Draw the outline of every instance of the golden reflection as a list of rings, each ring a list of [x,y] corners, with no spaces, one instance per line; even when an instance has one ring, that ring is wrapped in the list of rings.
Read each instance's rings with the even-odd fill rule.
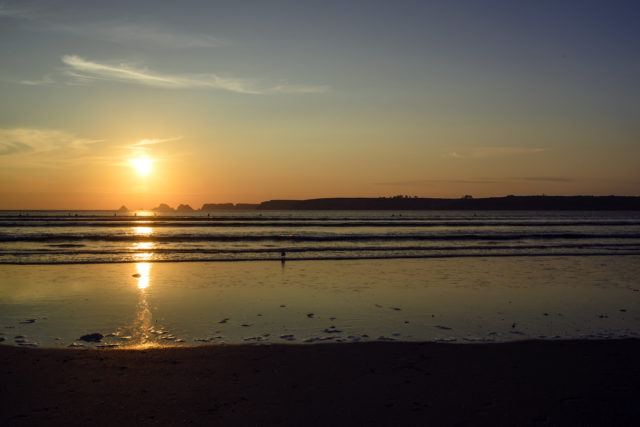
[[[142,251],[147,250],[151,250],[155,246],[153,242],[139,242],[133,244],[133,249]]]
[[[143,227],[135,226],[137,227],[133,227],[133,233],[137,236],[142,236],[146,237],[151,235],[153,230],[152,227]]]
[[[132,245],[132,249],[136,252],[133,256],[133,259],[138,262],[149,261],[153,258],[153,252],[138,252],[141,251],[151,251],[156,245],[152,242],[137,242]]]
[[[138,289],[146,289],[149,285],[149,280],[151,265],[151,263],[145,262],[137,263],[136,264],[137,273],[136,277],[138,278]],[[140,255],[152,255],[150,254],[137,254]]]
[[[137,275],[139,295],[136,315],[136,319],[134,323],[132,334],[132,343],[135,348],[144,348],[154,346],[150,339],[152,327],[152,316],[147,299],[148,289],[150,285],[150,277],[151,263],[145,262],[136,263]]]

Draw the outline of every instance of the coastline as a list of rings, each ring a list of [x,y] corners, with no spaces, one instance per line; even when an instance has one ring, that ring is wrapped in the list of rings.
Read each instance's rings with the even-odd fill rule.
[[[0,424],[5,425],[116,425],[184,425],[591,425],[632,425],[640,421],[640,411],[635,397],[640,391],[640,339],[600,341],[524,341],[497,344],[373,343],[295,345],[225,345],[137,350],[102,350],[34,349],[0,346]]]

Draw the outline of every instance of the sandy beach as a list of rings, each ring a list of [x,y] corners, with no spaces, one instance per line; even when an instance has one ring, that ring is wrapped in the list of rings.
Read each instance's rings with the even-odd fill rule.
[[[105,350],[35,349],[0,346],[0,424],[9,425],[269,425],[635,425],[640,419],[636,397],[640,391],[640,340],[570,341],[531,341],[497,344],[375,343],[296,345],[226,345],[138,350]]]

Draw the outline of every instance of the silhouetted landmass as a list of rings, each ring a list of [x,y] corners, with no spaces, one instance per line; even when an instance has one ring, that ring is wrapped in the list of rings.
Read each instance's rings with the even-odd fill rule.
[[[129,209],[124,205],[122,205],[117,211],[117,212],[124,213],[129,212]]]
[[[258,205],[259,204],[238,203],[234,205],[234,203],[207,203],[202,205],[201,211],[226,210],[253,210],[257,209]]]
[[[622,196],[514,196],[483,198],[473,198],[469,196],[457,199],[424,198],[396,196],[389,198],[329,198],[302,200],[274,200],[263,202],[257,208],[261,210],[640,210],[640,197]]]
[[[179,212],[191,212],[195,210],[190,206],[191,205],[186,204],[181,204],[177,207],[176,211]]]
[[[166,204],[162,203],[160,205],[152,209],[153,211],[158,212],[173,212],[174,210],[174,209]]]

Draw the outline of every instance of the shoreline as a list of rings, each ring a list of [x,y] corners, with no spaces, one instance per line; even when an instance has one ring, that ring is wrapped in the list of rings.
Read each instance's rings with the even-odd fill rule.
[[[640,391],[640,339],[609,340],[521,341],[508,343],[466,344],[383,342],[301,345],[224,345],[136,350],[114,349],[53,349],[0,346],[0,425],[68,425],[92,423],[98,425],[180,425],[192,423],[198,425],[614,425],[632,425],[640,421],[640,410],[635,397]]]

